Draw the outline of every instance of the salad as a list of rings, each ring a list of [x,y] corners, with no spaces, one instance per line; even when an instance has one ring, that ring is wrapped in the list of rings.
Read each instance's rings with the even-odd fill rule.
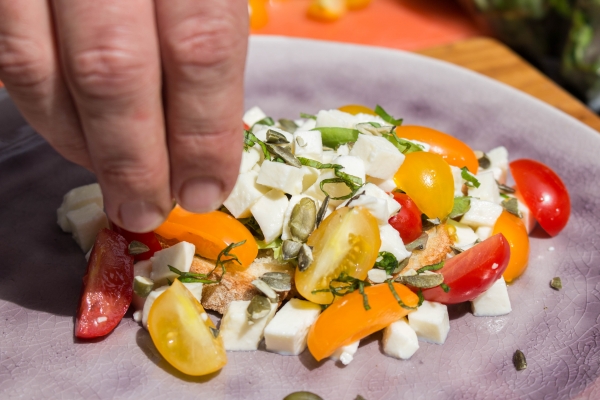
[[[537,222],[551,237],[557,235],[569,221],[570,201],[564,184],[550,168],[536,161],[524,159],[509,162],[505,147],[476,152],[455,137],[428,127],[407,126],[378,106],[372,109],[354,104],[291,120],[274,120],[256,106],[244,114],[244,151],[237,183],[219,211],[196,215],[175,206],[167,220],[152,233],[134,234],[110,223],[103,212],[102,195],[97,183],[69,191],[58,211],[58,222],[88,253],[89,261],[75,327],[77,338],[93,338],[110,333],[132,305],[135,319],[147,329],[161,355],[178,370],[190,375],[207,375],[226,366],[228,351],[256,351],[264,339],[265,350],[285,355],[298,355],[307,349],[317,361],[330,357],[344,364],[350,363],[362,339],[383,329],[383,353],[399,359],[408,359],[419,349],[419,340],[443,344],[450,330],[447,305],[469,301],[474,315],[483,317],[508,314],[512,310],[506,284],[518,278],[528,266],[529,234]],[[218,328],[207,310],[222,315]],[[506,186],[509,171],[517,185]]]

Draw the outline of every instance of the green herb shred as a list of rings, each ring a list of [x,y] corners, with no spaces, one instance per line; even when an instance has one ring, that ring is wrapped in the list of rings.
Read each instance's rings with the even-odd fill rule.
[[[403,124],[403,119],[396,119],[387,113],[380,105],[376,105],[375,110],[374,108],[375,113],[379,116],[385,121],[395,126],[399,126]]]
[[[330,196],[324,188],[325,184],[336,183],[343,183],[350,189],[350,193],[346,195],[338,197],[329,197],[333,200],[345,200],[353,197],[356,193],[363,185],[362,179],[358,177],[342,172],[343,166],[338,164],[323,164],[317,161],[301,157],[297,157],[302,165],[312,167],[318,169],[333,169],[336,178],[325,179],[320,182],[320,188],[326,196]]]
[[[461,169],[461,177],[466,181],[466,185],[470,187],[480,188],[480,183],[476,178],[476,177],[469,172],[467,168],[468,167],[464,167],[462,168]]]
[[[426,271],[436,271],[442,269],[444,265],[444,261],[442,261],[436,264],[435,264],[424,266],[416,271],[418,274],[422,273]]]

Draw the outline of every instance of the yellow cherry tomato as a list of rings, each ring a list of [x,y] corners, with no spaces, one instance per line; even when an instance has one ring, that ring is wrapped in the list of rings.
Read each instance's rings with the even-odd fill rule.
[[[351,10],[358,10],[367,7],[371,2],[371,0],[346,0],[346,4],[348,9]]]
[[[376,113],[370,108],[362,105],[354,104],[348,104],[350,105],[345,105],[338,108],[339,111],[345,112],[353,115],[362,114],[376,115]]]
[[[160,353],[173,367],[186,374],[194,376],[206,375],[219,370],[228,362],[222,339],[219,335],[215,338],[212,329],[216,329],[202,306],[179,280],[175,280],[171,286],[153,302],[148,318],[148,329],[154,344]]]
[[[453,208],[454,196],[454,185],[452,172],[447,162],[439,155],[427,152],[415,152],[407,154],[405,159],[394,177],[394,181],[398,187],[405,192],[415,203],[419,209],[430,218],[440,218],[441,221],[447,217]]]
[[[507,267],[503,275],[506,282],[510,282],[519,277],[527,268],[530,248],[528,234],[525,226],[522,220],[516,216],[504,210],[496,222],[494,226],[492,235],[499,233],[503,234],[507,240],[510,246],[510,259]]]
[[[304,271],[296,270],[295,277],[296,288],[301,295],[308,300],[320,304],[328,304],[332,302],[334,296],[328,292],[313,293],[314,290],[327,289],[332,279],[337,278],[342,272],[358,279],[364,280],[377,258],[381,243],[378,225],[377,221],[368,210],[361,207],[350,208],[344,207],[335,211],[320,224],[319,228],[312,233],[308,240],[307,244],[313,247],[313,263]]]
[[[332,22],[338,20],[341,16],[345,14],[347,10],[346,0],[313,0],[309,6],[308,11],[308,16],[313,19],[328,22]]]
[[[364,291],[367,296],[370,309],[366,310],[363,303],[363,296],[357,291],[339,298],[323,312],[309,330],[307,342],[309,350],[317,361],[329,356],[340,347],[357,341],[385,327],[407,315],[412,310],[402,307],[396,300],[387,283],[366,287]],[[393,283],[394,289],[406,307],[416,307],[418,303],[418,296],[405,286],[398,283]]]
[[[267,0],[249,0],[248,5],[250,20],[250,27],[253,29],[258,29],[264,27],[268,22],[267,4]]]
[[[245,226],[233,217],[223,212],[215,211],[203,214],[198,214],[187,211],[177,205],[171,212],[166,221],[154,231],[164,238],[190,242],[195,245],[196,253],[211,260],[216,260],[220,252],[230,244],[246,240],[244,244],[234,249],[230,252],[238,257],[243,268],[248,267],[254,260],[258,253],[258,247],[255,239]]]

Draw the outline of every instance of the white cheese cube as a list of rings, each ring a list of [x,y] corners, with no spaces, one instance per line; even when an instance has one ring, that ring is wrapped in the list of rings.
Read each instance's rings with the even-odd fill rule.
[[[455,238],[454,246],[459,248],[465,250],[473,246],[479,237],[472,228],[465,224],[450,219],[446,220],[448,225],[454,228],[454,231],[451,237],[454,241]]]
[[[330,110],[323,110],[319,111],[316,117],[316,127],[332,127],[347,128],[352,129],[355,127],[356,119],[353,115],[334,109]]]
[[[388,277],[385,270],[380,269],[376,268],[374,268],[368,271],[368,279],[372,282],[377,284],[378,283],[383,283]]]
[[[239,173],[241,174],[249,171],[263,159],[264,155],[261,149],[256,145],[252,147],[250,147],[247,151],[243,151],[242,156]]]
[[[146,278],[151,279],[152,262],[149,260],[144,260],[138,262],[134,264],[134,278],[137,276],[141,276]],[[134,292],[132,296],[132,304],[135,310],[142,310],[145,302],[147,298],[140,297]]]
[[[493,229],[494,228],[485,226],[480,226],[482,227],[478,227],[475,231],[476,235],[479,237],[480,241],[483,241],[492,236]]]
[[[396,189],[396,185],[393,179],[389,179],[385,180],[368,176],[367,175],[366,180],[367,182],[372,183],[384,191],[389,193]]]
[[[357,352],[359,346],[360,340],[344,346],[343,346],[338,349],[330,356],[332,360],[337,361],[339,360],[343,365],[348,365],[353,359],[354,354]]]
[[[331,163],[332,163],[334,158],[337,157],[337,153],[335,151],[329,150],[324,150],[322,154],[322,163],[326,164]]]
[[[264,126],[266,127],[261,127],[261,129],[257,129],[255,133],[253,130],[253,132],[257,138],[263,142],[267,142],[267,132],[270,130],[274,131],[283,135],[291,145],[292,144],[294,139],[294,135],[282,129],[276,128],[272,126]]]
[[[191,293],[196,300],[201,304],[202,296],[203,283],[197,282],[184,282],[183,284]]]
[[[449,317],[446,305],[434,302],[424,301],[422,305],[415,311],[408,315],[409,323],[410,327],[416,332],[417,336],[420,340],[437,344],[444,344],[450,328],[449,323]]]
[[[350,155],[358,157],[364,161],[366,174],[373,177],[386,180],[392,178],[404,160],[405,156],[392,144],[386,139],[382,137],[372,136],[361,134],[350,152]]]
[[[323,151],[322,140],[320,131],[296,131],[293,135],[293,142],[294,154],[298,157],[302,157],[320,161],[322,160],[322,155]]]
[[[350,150],[347,144],[343,144],[345,145],[340,145],[336,151],[336,154],[339,156],[345,156],[349,155],[350,151]]]
[[[295,195],[290,198],[287,208],[284,214],[284,216],[281,236],[282,240],[287,240],[291,239],[291,235],[289,225],[293,208],[299,203],[301,199],[309,196],[303,194],[301,195]],[[320,202],[316,199],[312,198],[315,202],[318,211],[320,206]]]
[[[395,358],[407,360],[411,358],[412,356],[419,348],[417,335],[413,328],[408,323],[404,318],[393,323],[384,329],[382,342],[384,354]]]
[[[273,189],[260,198],[251,208],[251,212],[259,225],[264,235],[264,241],[268,244],[281,235],[283,227],[284,215],[288,207],[289,200],[284,193],[277,189]]]
[[[388,218],[398,213],[401,207],[399,203],[394,199],[393,195],[387,193],[383,190],[375,185],[371,183],[367,183],[364,188],[366,194],[372,196],[385,200],[387,204],[388,214]]]
[[[220,328],[220,334],[223,340],[225,350],[230,351],[248,351],[257,350],[260,342],[263,338],[264,330],[266,326],[272,319],[277,309],[277,303],[271,304],[271,310],[267,315],[260,319],[253,321],[248,320],[247,309],[251,301],[232,301],[228,307],[221,321]]]
[[[462,170],[459,168],[455,166],[450,166],[452,172],[454,183],[454,197],[460,197],[464,195],[462,191],[462,188],[465,181],[462,177]]]
[[[381,242],[381,246],[378,252],[386,251],[392,253],[399,262],[410,256],[412,254],[408,251],[407,251],[401,238],[397,230],[395,230],[391,225],[387,224],[385,225],[381,225],[379,226]]]
[[[506,179],[508,168],[508,154],[507,150],[504,146],[500,146],[489,151],[486,154],[490,161],[490,169],[494,170],[495,179],[502,184],[506,184]]]
[[[250,208],[255,202],[267,192],[269,191],[269,188],[262,186],[257,183],[257,179],[260,174],[252,170],[247,172],[240,174],[232,191],[228,198],[223,203],[235,218],[245,218],[251,216]]]
[[[316,120],[314,119],[307,119],[300,123],[297,122],[298,126],[297,131],[308,131],[313,130],[316,126]]]
[[[488,290],[481,294],[472,301],[471,304],[473,315],[478,316],[486,316],[491,317],[504,315],[510,313],[512,310],[507,288],[504,278],[501,276]]]
[[[487,201],[499,204],[501,199],[499,193],[499,189],[492,171],[488,170],[477,174],[476,177],[480,184],[479,188],[473,187],[469,187],[468,192],[469,196],[477,198],[481,200]]]
[[[293,195],[301,194],[302,190],[303,180],[305,173],[302,169],[278,162],[274,162],[265,160],[262,165],[260,173],[258,174],[257,183],[271,188],[278,189],[286,193]]]
[[[307,301],[294,298],[284,305],[266,327],[264,333],[266,350],[284,355],[300,355],[306,348],[307,337],[309,329],[318,317],[321,311],[321,306],[317,304]]]
[[[167,279],[172,281],[178,277],[178,275],[170,271],[168,267],[169,265],[183,272],[189,272],[195,252],[195,247],[193,244],[184,241],[165,249],[156,252],[150,259],[152,263],[152,267],[151,278],[155,283],[158,286],[166,284]]]
[[[344,201],[338,208],[344,207],[348,207],[352,208],[360,206],[366,208],[377,220],[379,225],[383,225],[388,223],[389,217],[388,218],[389,213],[387,204],[386,200],[365,194],[363,194],[352,201],[348,200]]]
[[[470,204],[470,208],[461,219],[460,222],[475,228],[482,226],[493,227],[496,221],[503,211],[503,207],[501,205],[490,202],[472,198]]]
[[[256,106],[251,108],[245,112],[242,118],[243,122],[249,127],[251,127],[259,121],[267,117],[267,115],[258,107]]]
[[[344,167],[341,171],[347,174],[359,177],[364,184],[365,181],[365,174],[364,163],[360,158],[351,156],[337,156],[331,163],[341,165]],[[335,174],[333,169],[327,169],[322,171],[316,182],[303,193],[321,201],[326,197],[320,187],[320,182],[326,179],[336,178]],[[331,197],[340,197],[349,193],[349,188],[343,183],[332,183],[330,184],[325,184],[324,189],[329,193]],[[335,206],[341,204],[344,200],[330,200],[330,205]]]
[[[143,306],[142,315],[142,326],[146,329],[148,329],[148,316],[151,308],[155,300],[170,287],[168,286],[162,286],[150,292],[150,293],[146,298],[145,302]]]
[[[391,126],[390,124],[386,122],[380,117],[376,115],[361,113],[357,113],[359,114],[354,115],[354,125],[356,126],[357,124],[369,122],[374,122],[379,124],[383,126]]]
[[[537,222],[533,214],[525,204],[518,197],[518,208],[521,213],[522,216],[522,220],[526,228],[527,232],[528,233],[532,233],[531,232],[535,227]]]
[[[318,179],[320,175],[320,170],[311,167],[305,166],[301,168],[304,174],[304,176],[302,182],[303,191],[305,191],[311,187]]]
[[[72,231],[73,237],[84,253],[88,252],[92,247],[99,231],[104,228],[108,228],[108,220],[103,210],[95,203],[90,203],[90,204],[66,213],[66,217]]]
[[[62,204],[57,210],[57,222],[63,231],[67,232],[71,232],[71,227],[67,219],[66,214],[71,211],[81,208],[89,204],[94,203],[101,209],[103,209],[103,198],[99,183],[94,183],[92,184],[83,186],[72,189],[68,193],[64,195]]]

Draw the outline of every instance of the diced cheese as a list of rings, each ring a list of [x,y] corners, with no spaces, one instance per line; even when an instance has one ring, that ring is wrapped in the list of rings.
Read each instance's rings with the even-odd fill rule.
[[[488,170],[477,174],[476,178],[479,182],[479,187],[469,187],[468,192],[469,196],[477,198],[481,200],[487,201],[499,204],[501,199],[500,198],[498,186],[495,178],[492,171]]]
[[[152,263],[152,267],[151,278],[155,283],[158,286],[166,284],[167,279],[172,280],[176,279],[178,275],[170,271],[169,265],[183,272],[189,272],[195,252],[195,246],[188,242],[183,241],[172,246],[156,252],[150,259]]]
[[[350,344],[343,346],[338,349],[330,356],[332,360],[337,361],[339,360],[343,365],[348,365],[353,359],[354,354],[357,352],[359,345],[360,341],[357,341]]]
[[[525,204],[524,204],[519,196],[517,196],[518,206],[519,211],[520,211],[522,216],[522,220],[525,226],[528,233],[530,233],[535,227],[537,222],[533,214]]]
[[[313,130],[316,126],[316,120],[312,119],[308,119],[303,122],[304,123],[298,124],[297,130],[302,131],[306,131]]]
[[[493,227],[482,226],[478,227],[475,231],[476,235],[479,237],[480,241],[483,241],[490,237],[493,231]]]
[[[493,227],[496,221],[502,212],[503,209],[501,205],[486,201],[475,199],[477,198],[472,198],[470,204],[470,208],[461,219],[460,222],[475,228],[483,226]]]
[[[267,115],[258,107],[256,106],[251,108],[245,112],[242,118],[243,122],[249,127],[251,127],[259,121],[267,117]]]
[[[323,151],[322,140],[320,131],[296,131],[293,135],[293,142],[294,154],[298,157],[302,157],[320,161],[322,160],[322,155]]]
[[[448,225],[453,227],[454,231],[451,237],[454,239],[458,239],[454,242],[454,246],[465,250],[473,246],[479,238],[472,228],[467,225],[448,219],[447,222]]]
[[[289,200],[284,193],[277,189],[273,189],[260,198],[251,208],[251,212],[259,225],[264,235],[264,241],[268,244],[281,235],[283,227],[284,215],[288,207]]]
[[[393,357],[406,360],[411,358],[412,356],[419,348],[417,335],[413,328],[408,323],[404,318],[393,323],[384,329],[382,342],[384,354]]]
[[[362,182],[365,182],[365,171],[363,161],[359,158],[351,156],[338,156],[331,162],[343,166],[342,172],[360,178]],[[333,169],[322,170],[322,172],[316,182],[302,193],[322,201],[326,197],[320,187],[320,182],[326,179],[336,178],[335,174]],[[325,190],[329,193],[331,197],[340,197],[347,194],[349,192],[349,188],[342,183],[325,184]],[[330,200],[331,206],[336,206],[342,203],[342,200]]]
[[[168,286],[162,286],[150,292],[150,293],[146,298],[143,308],[142,313],[142,326],[146,329],[148,329],[148,316],[153,303],[162,293],[170,287]]]
[[[228,307],[221,321],[220,328],[220,335],[223,340],[225,350],[230,351],[246,351],[257,350],[260,342],[263,338],[264,330],[266,326],[272,319],[277,309],[277,303],[271,304],[271,310],[267,315],[260,319],[253,321],[249,321],[247,314],[247,308],[251,301],[232,301]]]
[[[349,155],[358,157],[363,160],[365,167],[366,175],[381,179],[391,179],[397,171],[400,166],[403,162],[405,157],[397,148],[386,139],[382,137],[373,136],[360,134]]]
[[[475,316],[490,316],[488,317],[504,315],[510,313],[512,310],[507,288],[504,278],[501,276],[489,289],[474,299],[471,303],[472,311]]]
[[[245,218],[251,216],[250,207],[270,189],[257,183],[258,173],[252,170],[247,172],[240,174],[232,191],[228,198],[223,203],[235,218]]]
[[[260,173],[258,174],[257,183],[271,188],[278,189],[286,193],[293,195],[301,194],[302,190],[303,180],[305,173],[301,168],[297,168],[293,166],[278,162],[274,162],[265,160],[262,165]]]
[[[141,276],[146,278],[151,279],[152,262],[149,260],[144,260],[138,262],[134,264],[134,277]],[[146,299],[139,296],[134,292],[132,296],[132,304],[135,310],[142,310]]]
[[[506,148],[502,146],[489,150],[486,154],[490,161],[491,166],[490,167],[494,174],[495,179],[502,184],[506,184],[506,179],[508,168],[508,153]]]
[[[243,151],[242,156],[239,173],[241,174],[249,171],[262,160],[264,156],[261,149],[256,146],[250,147],[247,151]]]
[[[75,209],[66,213],[66,218],[71,229],[73,237],[84,253],[88,252],[92,247],[99,231],[104,228],[108,228],[108,220],[106,215],[104,212],[96,203],[92,202],[80,208]]]
[[[317,304],[307,301],[294,298],[284,305],[266,327],[264,331],[266,350],[284,355],[298,355],[304,351],[306,347],[307,337],[309,329],[318,317],[321,311],[321,306]]]
[[[343,144],[345,145],[341,145],[337,148],[336,153],[339,156],[346,156],[350,154],[350,150],[347,144]]]
[[[409,323],[410,327],[415,331],[419,340],[425,341],[438,344],[443,344],[447,337],[450,328],[449,323],[449,317],[446,305],[425,300],[421,306],[415,311],[408,315]]]
[[[201,302],[202,298],[203,283],[199,282],[184,282],[183,284],[191,293],[195,299],[199,302]]]
[[[407,251],[401,238],[397,230],[395,230],[391,225],[387,224],[385,225],[380,225],[379,228],[380,232],[381,244],[379,252],[386,251],[392,253],[399,262],[410,256],[412,254],[408,251]]]
[[[360,206],[366,208],[377,220],[379,225],[387,224],[389,217],[388,218],[389,213],[387,204],[386,200],[365,194],[363,194],[352,200],[348,200],[341,204],[338,208],[344,207],[348,207],[352,208]]]
[[[462,171],[460,168],[451,165],[450,167],[452,172],[454,183],[454,197],[459,197],[464,196],[463,191],[462,193],[462,188],[465,181],[462,177]]]
[[[261,127],[261,129],[257,129],[255,133],[253,129],[253,132],[257,138],[263,142],[267,142],[267,132],[270,130],[274,131],[283,135],[291,145],[294,139],[294,135],[282,129],[276,128],[272,126],[267,126],[265,127]]]
[[[364,189],[366,194],[372,196],[385,200],[387,204],[388,214],[388,218],[398,213],[401,207],[399,203],[394,199],[393,195],[387,193],[382,189],[371,183],[366,183]]]
[[[316,127],[331,127],[348,128],[353,129],[356,123],[356,119],[353,115],[334,109],[330,110],[323,110],[319,111],[316,117]]]
[[[376,268],[372,268],[374,269],[369,270],[367,275],[369,280],[374,283],[383,283],[388,277],[385,270],[380,269]]]
[[[71,226],[67,219],[66,214],[71,211],[81,208],[89,204],[94,203],[101,209],[103,209],[103,198],[99,183],[94,183],[92,184],[83,186],[72,189],[68,193],[64,195],[62,204],[57,210],[57,222],[63,231],[67,232],[71,232]]]
[[[324,150],[322,154],[322,163],[326,164],[331,163],[332,163],[333,159],[337,156],[337,153],[335,151],[329,150]]]
[[[367,182],[372,183],[381,189],[386,192],[391,192],[396,189],[396,185],[393,179],[389,179],[385,180],[376,178],[369,176],[367,176],[366,180]]]
[[[317,180],[319,178],[320,172],[318,169],[306,166],[304,166],[301,168],[304,174],[304,176],[302,182],[303,191],[304,191],[311,187]]]
[[[291,235],[289,225],[290,220],[293,209],[299,202],[303,198],[311,196],[303,195],[295,195],[290,198],[287,208],[284,214],[284,216],[281,236],[282,240],[286,240],[291,239]],[[320,202],[313,198],[318,211],[320,206]]]

